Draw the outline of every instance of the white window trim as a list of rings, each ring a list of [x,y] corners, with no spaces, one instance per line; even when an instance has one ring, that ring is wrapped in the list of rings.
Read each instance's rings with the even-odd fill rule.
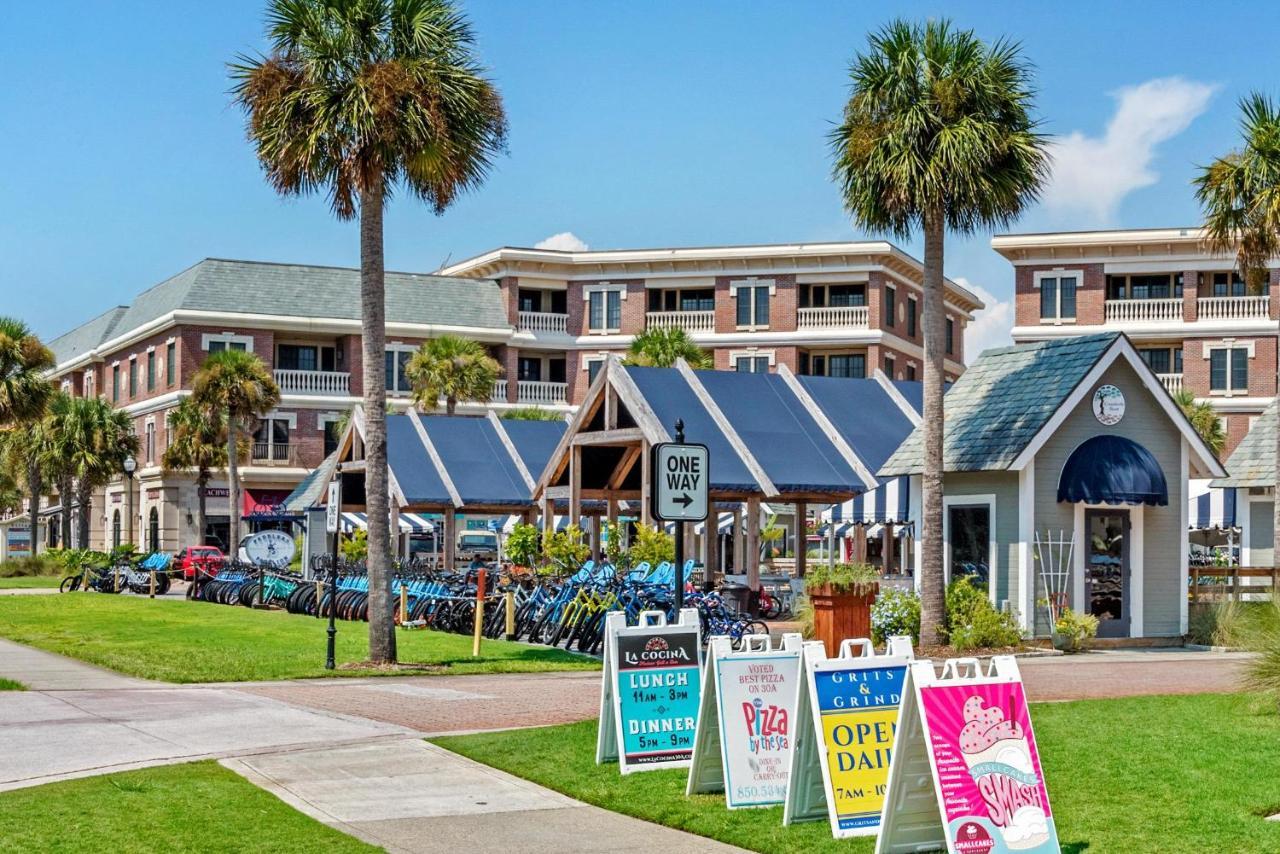
[[[608,310],[608,293],[620,293],[620,303],[627,301],[628,287],[624,284],[614,284],[607,282],[602,282],[598,284],[584,287],[582,291],[584,305],[584,325],[587,335],[598,335],[617,334],[621,332],[621,326],[613,327],[607,326]],[[605,328],[591,328],[590,299],[593,293],[604,294],[604,313],[606,324]]]
[[[401,353],[406,352],[411,354],[419,350],[418,346],[396,341],[386,343],[384,347],[384,353],[388,352]],[[412,390],[410,387],[405,389],[387,389],[387,394],[391,396],[403,397],[411,394]]]
[[[776,367],[776,351],[772,349],[764,350],[757,348],[748,348],[743,350],[730,351],[729,358],[729,366],[730,370],[737,370],[737,363],[739,359],[745,358],[749,359],[762,358],[767,358],[767,363],[770,368]]]
[[[589,355],[583,354],[580,359],[580,371],[586,371],[589,369],[590,364],[607,360],[611,353],[607,351],[601,351],[596,354]]]
[[[1212,375],[1210,369],[1210,396],[1219,397],[1235,397],[1248,396],[1249,391],[1246,377],[1246,386],[1243,390],[1230,387],[1231,377],[1231,364],[1230,351],[1237,349],[1243,349],[1247,351],[1247,358],[1251,360],[1255,358],[1255,340],[1238,341],[1231,338],[1225,338],[1219,341],[1205,342],[1202,348],[1202,358],[1209,362],[1212,351],[1221,350],[1228,351],[1226,370],[1227,375],[1228,389],[1214,390],[1211,385]]]
[[[830,361],[831,357],[862,355],[864,359],[864,378],[871,378],[872,373],[868,371],[869,362],[866,351],[861,349],[825,349],[809,350],[810,367],[812,371],[812,360],[816,357],[824,358],[827,373],[818,376],[830,377]]]
[[[329,423],[337,422],[342,419],[342,414],[337,412],[319,412],[316,417],[317,431],[323,433]]]
[[[1075,541],[1082,545],[1074,550],[1073,561],[1071,604],[1073,608],[1082,611],[1084,607],[1085,586],[1084,581],[1086,548],[1082,544],[1087,543],[1088,531],[1085,525],[1086,510],[1101,510],[1108,511],[1129,510],[1130,532],[1128,547],[1130,586],[1128,604],[1130,616],[1128,637],[1137,638],[1144,636],[1144,535],[1145,531],[1144,504],[1120,506],[1079,502],[1074,505],[1074,519]],[[1182,534],[1185,540],[1185,528]]]
[[[1061,289],[1056,281],[1064,277],[1072,277],[1076,278],[1077,308],[1078,315],[1078,295],[1083,283],[1083,271],[1079,270],[1060,268],[1055,268],[1051,270],[1038,271],[1033,274],[1033,289],[1039,293],[1041,286],[1041,280],[1047,278],[1055,280],[1055,317],[1051,318],[1040,317],[1039,321],[1040,325],[1068,325],[1076,323],[1076,317],[1062,318]],[[1040,315],[1040,303],[1037,297],[1036,311]]]
[[[753,289],[759,287],[767,287],[771,302],[776,295],[776,279],[762,279],[754,277],[749,278],[730,280],[729,289],[731,299],[737,301],[739,289]],[[736,301],[733,307],[735,323],[735,329],[741,331],[758,331],[770,329],[770,324],[759,324],[752,323],[743,325],[737,323],[737,306]],[[772,319],[772,305],[770,305],[770,323]],[[755,307],[753,303],[752,308],[752,318],[755,313]]]
[[[996,515],[997,499],[995,493],[968,495],[943,496],[943,538],[944,584],[949,584],[951,580],[951,560],[949,516],[951,507],[974,507],[985,506],[989,513],[988,584],[989,599],[993,605],[997,605],[996,596],[996,580],[999,570],[997,566],[998,551],[996,535]]]
[[[146,456],[146,463],[150,465],[154,463],[154,458],[156,442],[156,433],[155,416],[149,416],[144,421],[144,437]]]
[[[291,431],[297,429],[297,412],[286,412],[272,411],[260,417],[259,421],[274,420],[283,420],[288,422]]]
[[[232,332],[217,333],[219,334],[209,333],[202,334],[201,344],[202,350],[207,352],[210,347],[210,342],[217,341],[226,343],[229,349],[232,344],[243,344],[247,352],[254,352],[254,340],[252,336],[239,335]]]

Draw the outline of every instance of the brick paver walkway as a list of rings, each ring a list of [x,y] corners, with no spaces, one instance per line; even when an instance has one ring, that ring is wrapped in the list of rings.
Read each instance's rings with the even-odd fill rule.
[[[240,690],[307,707],[368,718],[435,734],[558,724],[593,718],[599,713],[600,673],[579,673],[312,680],[235,686]],[[1239,690],[1239,675],[1246,655],[1177,651],[1116,651],[1069,657],[1020,658],[1019,662],[1029,696],[1034,701],[1089,699],[1157,694],[1226,693]]]

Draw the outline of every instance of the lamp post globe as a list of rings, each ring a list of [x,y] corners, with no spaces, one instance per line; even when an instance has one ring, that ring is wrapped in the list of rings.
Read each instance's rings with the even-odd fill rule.
[[[123,470],[126,475],[131,478],[136,470],[137,466],[137,463],[133,456],[129,455],[123,462]]]

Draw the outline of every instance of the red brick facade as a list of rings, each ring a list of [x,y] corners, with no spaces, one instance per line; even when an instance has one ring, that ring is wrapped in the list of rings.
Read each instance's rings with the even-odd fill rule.
[[[1033,326],[1041,324],[1040,311],[1040,292],[1035,283],[1037,273],[1080,271],[1081,277],[1076,293],[1076,325],[1096,325],[1105,322],[1106,277],[1103,264],[1073,264],[1065,261],[1060,263],[1030,266],[1019,266],[1015,268],[1015,325],[1020,326]]]

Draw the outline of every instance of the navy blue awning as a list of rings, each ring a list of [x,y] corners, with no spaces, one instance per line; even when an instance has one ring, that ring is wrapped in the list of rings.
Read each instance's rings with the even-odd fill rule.
[[[1146,448],[1129,439],[1113,435],[1099,435],[1085,441],[1073,452],[1064,465],[1058,487],[1058,502],[1083,502],[1097,504],[1143,504],[1165,507],[1169,502],[1166,479],[1157,460]]]

